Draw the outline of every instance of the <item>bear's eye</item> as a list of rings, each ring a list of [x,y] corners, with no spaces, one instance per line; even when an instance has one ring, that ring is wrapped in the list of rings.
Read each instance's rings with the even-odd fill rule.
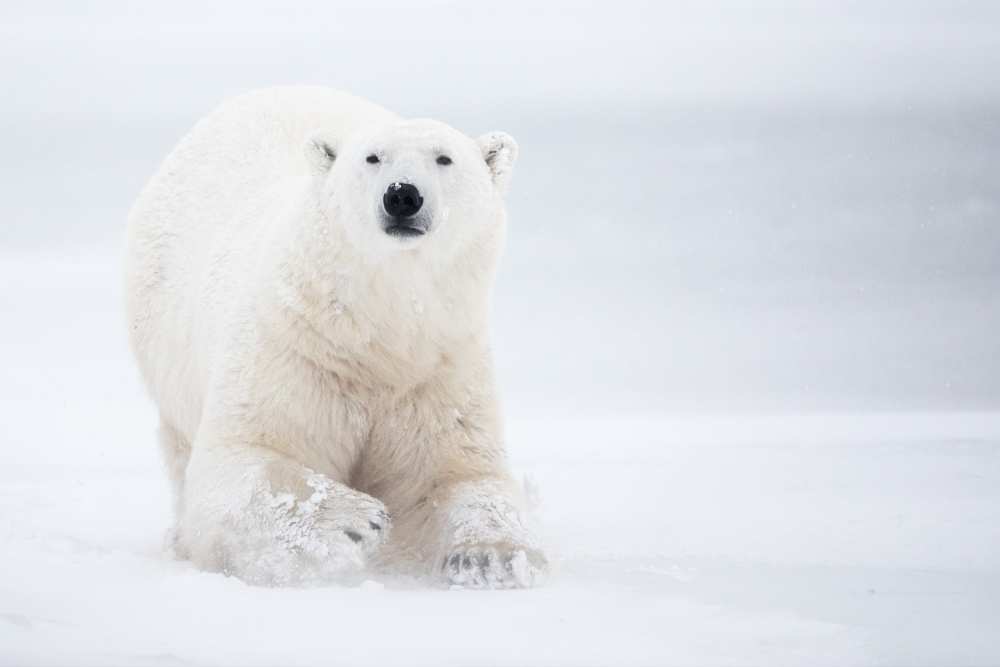
[[[445,155],[440,155],[436,160],[437,164],[442,165],[448,165],[452,164],[452,159]]]
[[[369,154],[366,159],[366,162],[370,164],[376,164],[380,162],[380,160],[377,155],[373,154]]]

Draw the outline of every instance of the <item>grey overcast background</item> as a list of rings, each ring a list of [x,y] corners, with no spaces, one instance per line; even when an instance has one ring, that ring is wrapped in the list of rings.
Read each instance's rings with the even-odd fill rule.
[[[517,413],[656,413],[698,411],[848,411],[1000,408],[1000,3],[868,1],[565,4],[363,3],[5,2],[0,10],[1,149],[0,154],[0,262],[4,256],[105,257],[117,263],[128,206],[160,161],[193,122],[225,98],[265,84],[318,83],[343,88],[410,116],[436,116],[472,135],[498,128],[514,134],[523,148],[510,195],[510,236],[497,287],[494,339],[507,403]]]

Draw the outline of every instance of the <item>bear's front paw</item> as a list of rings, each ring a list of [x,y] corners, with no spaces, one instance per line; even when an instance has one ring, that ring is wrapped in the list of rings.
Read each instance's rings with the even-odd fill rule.
[[[323,533],[337,537],[341,535],[362,551],[366,558],[371,557],[388,538],[390,526],[389,515],[381,501],[366,494],[338,484],[329,492],[322,505],[316,519],[316,528]]]
[[[543,553],[537,549],[521,545],[505,543],[467,545],[454,547],[443,560],[441,568],[445,580],[452,585],[478,589],[495,589],[528,588],[541,584],[548,570],[548,563]]]
[[[310,474],[305,481],[312,493],[306,498],[297,498],[291,493],[272,495],[269,501],[280,547],[278,552],[265,548],[259,550],[260,563],[252,566],[265,572],[258,578],[280,582],[300,582],[328,580],[364,567],[389,537],[390,518],[383,503],[375,498],[318,474]]]
[[[318,500],[314,527],[317,532],[326,536],[329,543],[360,552],[361,560],[368,560],[388,538],[390,527],[390,518],[383,503],[375,498],[341,484],[334,483],[317,475],[308,482],[318,492],[312,497]]]

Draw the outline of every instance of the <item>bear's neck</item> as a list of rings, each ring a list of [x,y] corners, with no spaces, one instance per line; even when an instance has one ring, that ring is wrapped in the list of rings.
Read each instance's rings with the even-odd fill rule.
[[[260,312],[282,314],[266,326],[278,344],[341,378],[375,390],[405,391],[431,380],[437,373],[446,372],[468,354],[483,354],[488,347],[488,314],[495,262],[475,256],[442,265],[428,265],[418,253],[409,253],[377,265],[366,264],[351,253],[327,250],[319,253],[327,262],[300,252],[283,260],[270,290],[278,308],[261,308]]]

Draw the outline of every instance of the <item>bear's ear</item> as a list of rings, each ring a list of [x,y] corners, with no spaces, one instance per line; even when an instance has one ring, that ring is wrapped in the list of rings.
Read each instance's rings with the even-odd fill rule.
[[[501,132],[491,132],[479,137],[477,142],[482,152],[483,157],[492,175],[493,182],[501,192],[505,192],[508,184],[513,164],[518,154],[518,146],[514,139],[508,134]]]
[[[319,134],[315,134],[307,140],[305,148],[306,157],[314,168],[319,171],[326,171],[331,167],[336,158],[336,151],[331,141],[325,138]]]

